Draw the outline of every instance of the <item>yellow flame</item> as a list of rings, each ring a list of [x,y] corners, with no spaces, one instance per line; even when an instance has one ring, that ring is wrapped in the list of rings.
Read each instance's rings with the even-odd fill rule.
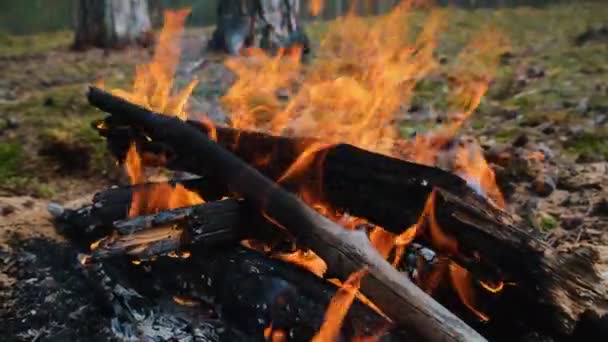
[[[292,253],[276,253],[272,254],[272,257],[288,262],[301,266],[308,270],[319,277],[323,277],[323,276],[327,270],[327,266],[323,259],[316,254],[312,251],[309,250],[305,251],[300,249]]]
[[[449,268],[451,280],[454,287],[463,304],[470,310],[474,313],[483,321],[488,321],[489,317],[485,314],[476,308],[474,302],[474,295],[472,290],[470,273],[465,269],[458,265],[454,263],[450,263]]]
[[[322,10],[324,5],[324,1],[322,0],[311,0],[310,5],[310,9],[311,13],[313,16],[317,16],[321,11]]]
[[[480,284],[483,288],[492,293],[498,293],[504,289],[505,284],[503,281],[499,281],[498,284],[494,285],[488,283],[483,281],[478,282],[480,283]]]
[[[195,307],[201,304],[200,303],[200,302],[194,299],[185,297],[177,296],[173,296],[173,300],[178,304],[185,306],[191,307]]]
[[[355,296],[359,289],[361,280],[367,272],[364,268],[351,274],[334,296],[331,301],[326,312],[323,324],[312,340],[314,342],[318,342],[335,341],[338,336],[345,317],[355,298]]]
[[[194,80],[185,88],[176,94],[171,94],[174,82],[174,75],[178,65],[180,56],[180,41],[184,28],[186,17],[190,14],[190,9],[164,11],[164,24],[157,43],[153,59],[149,64],[137,65],[133,87],[130,91],[118,89],[110,90],[115,95],[120,96],[134,103],[154,111],[168,115],[174,115],[185,121],[187,115],[184,109],[187,101],[198,81]]]

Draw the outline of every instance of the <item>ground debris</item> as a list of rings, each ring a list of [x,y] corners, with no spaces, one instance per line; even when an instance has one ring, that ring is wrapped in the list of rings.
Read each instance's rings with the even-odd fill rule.
[[[0,336],[12,336],[18,341],[50,340],[63,341],[89,340],[112,341],[107,316],[95,305],[90,305],[96,301],[94,296],[76,267],[75,252],[65,245],[49,239],[37,238],[25,240],[13,235],[8,247],[0,248],[0,270],[12,281],[12,286],[0,289],[0,319],[3,323],[0,328]],[[86,316],[86,324],[82,324],[82,318]]]

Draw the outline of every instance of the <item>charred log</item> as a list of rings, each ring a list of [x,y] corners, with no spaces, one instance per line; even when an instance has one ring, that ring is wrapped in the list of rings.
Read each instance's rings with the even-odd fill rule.
[[[113,223],[118,220],[126,219],[129,212],[134,192],[148,192],[161,183],[147,183],[130,186],[126,186],[111,188],[95,194],[92,205],[86,206],[75,210],[69,209],[57,208],[58,211],[54,213],[56,220],[57,226],[63,235],[68,236],[73,240],[77,240],[80,238],[92,238],[99,239],[110,234],[113,229]],[[204,178],[197,178],[185,180],[174,180],[167,182],[171,185],[181,184],[186,189],[196,192],[208,200],[216,200],[221,198],[227,191]]]
[[[436,205],[435,213],[438,224],[454,239],[461,245],[461,249],[478,252],[479,263],[483,263],[485,269],[495,269],[506,285],[503,299],[511,303],[504,303],[496,313],[497,317],[507,320],[518,314],[523,321],[532,322],[538,328],[562,334],[571,334],[582,319],[588,315],[599,317],[605,316],[608,309],[608,275],[605,271],[608,259],[606,251],[593,246],[575,246],[568,252],[556,250],[516,225],[512,217],[503,211],[489,210],[479,203],[479,199],[457,195],[441,190],[436,192]],[[518,309],[508,310],[509,306]]]
[[[287,231],[276,226],[259,215],[243,201],[231,199],[227,199],[198,205],[170,210],[165,210],[154,214],[144,215],[114,222],[112,226],[118,234],[113,235],[100,241],[92,253],[92,257],[96,259],[111,257],[117,255],[130,255],[136,258],[145,259],[164,254],[178,252],[186,248],[190,250],[206,248],[233,243],[246,239],[253,239],[261,241],[268,241],[267,246],[274,251],[288,252],[293,250],[292,238]]]

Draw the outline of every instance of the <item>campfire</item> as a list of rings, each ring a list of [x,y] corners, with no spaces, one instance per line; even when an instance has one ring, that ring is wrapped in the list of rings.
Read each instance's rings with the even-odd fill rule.
[[[406,139],[400,137],[398,111],[410,101],[418,83],[438,66],[434,51],[445,18],[442,10],[433,10],[413,41],[405,26],[410,11],[406,3],[370,26],[352,14],[335,22],[310,65],[302,62],[302,50],[295,46],[272,55],[250,48],[225,62],[237,79],[221,100],[231,119],[224,125],[216,124],[202,114],[188,112],[187,102],[198,82],[194,80],[179,89],[174,77],[179,60],[179,40],[188,11],[168,12],[152,61],[138,66],[132,89],[113,89],[99,85],[88,89],[88,102],[108,115],[93,126],[106,139],[109,151],[124,168],[131,184],[98,192],[90,205],[75,210],[52,208],[62,233],[84,247],[79,262],[126,323],[136,326],[130,334],[120,321],[113,328],[125,335],[157,336],[161,325],[174,335],[185,324],[202,337],[226,334],[229,338],[277,341],[400,340],[410,338],[436,341],[482,341],[488,338],[511,338],[531,331],[559,337],[570,335],[584,315],[602,316],[608,308],[605,293],[596,285],[607,281],[600,268],[604,255],[588,247],[566,258],[529,233],[510,213],[479,143],[458,134],[492,82],[494,68],[506,46],[504,37],[490,29],[477,36],[462,50],[450,79],[449,111],[431,131]],[[156,331],[142,329],[151,316],[155,312]],[[152,172],[165,174],[166,180],[153,182],[146,176]],[[159,300],[165,297],[173,298],[171,304]]]

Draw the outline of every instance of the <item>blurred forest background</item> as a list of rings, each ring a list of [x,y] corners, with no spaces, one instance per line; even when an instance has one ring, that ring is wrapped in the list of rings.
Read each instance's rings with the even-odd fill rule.
[[[21,0],[17,1],[6,1],[0,2],[0,32],[15,34],[25,34],[70,29],[73,21],[75,1],[71,0]],[[160,24],[162,8],[192,7],[192,14],[189,20],[189,25],[196,26],[206,26],[215,24],[218,0],[151,0],[149,4],[151,8],[151,16],[156,25]],[[437,2],[443,5],[449,4],[467,8],[518,6],[542,6],[554,4],[560,2],[569,2],[563,0],[445,0]],[[343,14],[349,7],[352,0],[328,0],[321,17],[327,19]],[[374,14],[386,12],[398,1],[395,0],[379,0],[373,1],[373,10]],[[363,6],[363,1],[359,1],[359,6]]]

